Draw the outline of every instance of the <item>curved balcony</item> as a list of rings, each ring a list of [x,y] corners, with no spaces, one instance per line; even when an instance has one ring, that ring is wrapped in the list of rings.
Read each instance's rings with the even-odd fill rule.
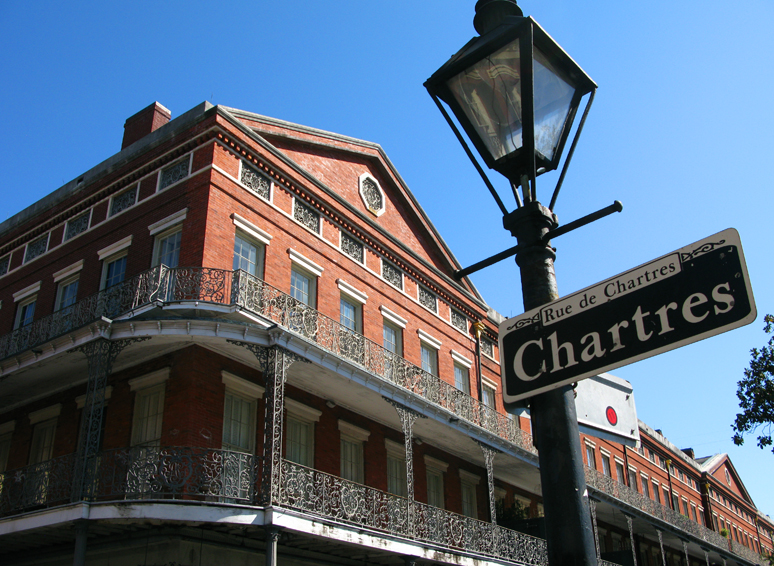
[[[161,265],[139,274],[117,285],[90,296],[68,307],[0,337],[0,361],[105,318],[112,320],[131,317],[138,312],[151,307],[177,303],[195,303],[199,308],[204,304],[242,310],[272,321],[287,330],[315,343],[318,347],[357,364],[370,373],[416,394],[461,418],[494,434],[525,450],[536,453],[531,436],[519,428],[514,421],[360,334],[351,331],[336,321],[242,270],[232,271],[209,268],[170,268]]]
[[[273,504],[327,520],[408,540],[431,544],[448,550],[482,555],[537,566],[547,566],[546,546],[544,540],[417,502],[283,460],[281,466],[279,497]],[[180,500],[262,506],[260,487],[262,458],[244,453],[215,449],[180,447],[137,447],[129,449],[106,451],[97,456],[97,471],[91,489],[93,502]],[[76,454],[69,455],[0,474],[0,516],[69,504],[78,488],[75,475]]]
[[[585,467],[585,473],[587,486],[593,489],[604,498],[611,498],[663,522],[673,526],[703,542],[723,550],[729,551],[754,564],[763,564],[763,558],[752,550],[739,544],[728,544],[731,542],[717,532],[707,528],[700,524],[662,504],[649,498],[635,490],[589,467]]]

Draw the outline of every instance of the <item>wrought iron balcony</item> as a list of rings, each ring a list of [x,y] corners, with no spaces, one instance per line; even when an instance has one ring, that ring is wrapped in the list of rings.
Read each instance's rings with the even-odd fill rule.
[[[282,461],[279,500],[271,503],[323,518],[410,540],[433,544],[455,552],[469,552],[537,566],[548,566],[544,540],[390,494],[286,461]],[[260,481],[262,457],[226,450],[180,447],[136,447],[129,449],[102,452],[98,457],[97,473],[91,491],[94,501],[159,500],[182,499],[261,506]],[[0,517],[66,504],[80,499],[72,494],[78,488],[75,482],[76,454],[70,455],[0,474]]]
[[[755,564],[763,564],[763,558],[752,550],[738,543],[734,544],[717,532],[707,528],[689,518],[621,483],[587,466],[585,472],[587,486],[593,489],[604,498],[606,496],[614,499],[675,527],[717,548],[729,551]]]
[[[0,361],[105,318],[112,319],[124,317],[147,306],[186,302],[236,307],[270,320],[290,331],[316,343],[320,348],[358,364],[368,372],[410,391],[468,421],[528,451],[536,453],[530,434],[518,428],[515,421],[363,336],[346,328],[336,321],[242,270],[232,271],[208,268],[169,268],[163,265],[151,269],[108,289],[101,291],[66,308],[0,337]]]
[[[495,557],[523,564],[547,565],[546,544],[544,540],[408,499],[283,460],[279,496],[279,505],[338,521],[372,529],[401,537],[468,552]]]

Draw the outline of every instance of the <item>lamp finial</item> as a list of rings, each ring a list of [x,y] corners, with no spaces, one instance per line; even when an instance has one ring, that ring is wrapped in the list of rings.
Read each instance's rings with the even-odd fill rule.
[[[478,0],[475,7],[476,13],[474,17],[474,27],[480,35],[484,35],[499,25],[505,16],[515,16],[522,17],[523,13],[517,4],[515,0]]]

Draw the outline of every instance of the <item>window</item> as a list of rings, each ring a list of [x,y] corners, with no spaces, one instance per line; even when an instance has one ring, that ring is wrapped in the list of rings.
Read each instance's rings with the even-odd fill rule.
[[[247,237],[238,231],[235,236],[233,263],[232,269],[235,270],[241,269],[258,278],[263,278],[264,246]]]
[[[17,307],[16,320],[15,318],[14,330],[31,324],[33,322],[36,303],[36,294],[20,302]]]
[[[495,409],[495,393],[496,389],[485,383],[482,386],[483,399],[482,400],[484,405],[492,409]]]
[[[126,272],[127,256],[125,253],[119,257],[108,258],[103,264],[103,282],[101,286],[104,290],[123,282]]]
[[[33,425],[34,427],[30,448],[29,465],[40,464],[49,460],[52,458],[55,434],[57,422],[57,417]]]
[[[641,478],[642,490],[643,495],[649,499],[650,499],[649,486],[649,484],[647,476],[643,475]]]
[[[316,302],[315,283],[316,279],[310,274],[294,266],[291,271],[291,282],[290,295],[301,303],[314,307]]]
[[[387,453],[387,492],[403,497],[407,497],[408,493],[407,486],[407,474],[405,454],[405,446],[385,438],[385,445]]]
[[[435,376],[438,376],[438,369],[437,350],[422,342],[421,347],[421,359],[422,369]]]
[[[487,357],[494,360],[494,344],[491,340],[486,337],[482,335],[481,340],[481,352]]]
[[[245,397],[227,389],[225,393],[222,443],[223,449],[250,453],[254,452],[256,400]]]
[[[630,467],[628,471],[629,487],[633,489],[638,492],[640,491],[639,486],[638,478],[636,470]]]
[[[286,398],[285,403],[287,412],[286,427],[286,459],[297,464],[308,467],[314,467],[314,423],[318,421],[323,412],[288,398]]]
[[[67,241],[76,236],[84,232],[89,228],[91,213],[91,208],[88,211],[67,222],[64,233],[64,241]]]
[[[439,508],[445,508],[443,473],[444,474],[448,468],[448,464],[425,454],[424,458],[426,466],[427,494],[428,504]]]
[[[699,521],[697,514],[697,510],[695,505],[693,504],[691,504],[691,516],[694,521],[698,523]]]
[[[612,477],[612,473],[610,461],[610,456],[602,451],[601,456],[602,462],[603,472],[605,476]]]
[[[478,519],[477,495],[476,494],[477,486],[480,480],[479,476],[460,469],[462,507],[462,514],[465,516]]]
[[[157,235],[154,244],[154,255],[153,266],[162,265],[172,268],[178,267],[180,255],[182,232],[182,228],[179,226],[168,231]]]
[[[403,275],[400,269],[383,259],[382,262],[382,278],[393,286],[401,290],[403,289]]]
[[[267,200],[270,200],[270,192],[271,182],[268,178],[243,161],[241,162],[242,168],[241,166],[240,182],[244,185],[251,191],[257,195]]]
[[[137,184],[135,186],[115,196],[111,199],[108,217],[112,217],[129,208],[136,203],[137,189]]]
[[[420,304],[424,307],[432,312],[437,313],[438,309],[437,299],[436,295],[426,288],[420,285],[418,288],[418,299]]]
[[[341,453],[341,478],[362,484],[364,483],[364,444],[368,439],[370,432],[345,421],[339,419],[338,426],[341,435],[340,439]]]
[[[673,510],[679,513],[680,511],[679,499],[677,494],[673,492],[671,497]]]
[[[363,264],[365,259],[364,250],[364,245],[358,240],[342,231],[340,234],[340,248],[343,253],[359,263]]]
[[[159,190],[162,190],[186,178],[189,173],[189,169],[190,155],[162,169],[160,173],[159,184]]]
[[[362,325],[361,306],[345,296],[340,296],[340,324],[345,328],[353,332],[362,332]]]
[[[657,503],[661,504],[661,500],[658,482],[654,481],[653,482],[653,493],[654,499]]]
[[[616,476],[619,483],[624,484],[625,482],[625,475],[623,462],[616,459],[615,464],[616,472]]]
[[[0,475],[6,471],[12,437],[12,432],[8,432],[0,435]],[[0,484],[0,494],[2,491],[2,487]]]
[[[27,263],[35,259],[45,253],[48,249],[49,233],[46,233],[45,235],[27,244],[24,257],[24,263]]]
[[[451,322],[453,326],[459,330],[467,335],[468,333],[468,321],[467,317],[455,309],[451,309]]]
[[[164,403],[165,384],[164,383],[137,391],[135,402],[131,445],[142,447],[159,447],[161,437]]]
[[[596,470],[597,468],[595,454],[595,449],[592,445],[587,443],[585,446],[586,452],[587,466],[591,468]]]
[[[0,258],[0,276],[2,276],[8,273],[10,265],[10,254]]]
[[[401,328],[386,320],[383,320],[383,346],[387,351],[400,356],[402,355],[402,328]]]
[[[303,226],[316,234],[320,234],[320,217],[319,213],[301,202],[298,198],[294,198],[293,203],[293,218]]]
[[[378,182],[368,174],[364,173],[359,178],[360,196],[367,209],[373,214],[378,217],[385,211],[385,196]]]
[[[682,500],[682,514],[686,516],[687,517],[689,517],[689,513],[688,502],[684,497]]]
[[[455,386],[457,389],[469,395],[470,393],[470,379],[468,367],[464,367],[458,363],[454,363]]]
[[[76,302],[79,279],[77,275],[60,281],[57,290],[56,306],[54,310],[59,311],[72,305]]]

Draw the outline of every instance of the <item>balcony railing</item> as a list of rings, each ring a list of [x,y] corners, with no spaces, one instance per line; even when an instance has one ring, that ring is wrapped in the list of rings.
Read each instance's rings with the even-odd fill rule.
[[[431,543],[451,550],[492,556],[524,564],[547,566],[545,541],[537,538],[390,494],[331,475],[282,461],[280,499],[275,505],[294,509],[326,519],[350,524],[410,540]],[[99,455],[92,493],[95,501],[166,500],[172,499],[261,505],[259,488],[262,459],[257,456],[225,450],[181,447],[136,447],[131,449],[107,451]],[[72,501],[76,455],[72,454],[38,464],[0,474],[0,516],[66,504]]]
[[[290,331],[314,342],[323,349],[363,366],[367,371],[410,391],[470,422],[528,451],[536,452],[529,434],[518,428],[514,420],[498,412],[360,334],[351,331],[334,320],[242,270],[232,271],[207,268],[169,268],[163,265],[151,269],[108,289],[102,291],[0,338],[0,361],[104,318],[115,319],[152,304],[192,302],[238,307],[271,320]]]
[[[283,460],[278,505],[342,522],[365,527],[397,536],[450,548],[504,559],[524,564],[547,565],[546,542],[541,539],[411,500]]]
[[[585,466],[586,485],[601,493],[631,506],[649,515],[674,526],[685,532],[689,533],[697,538],[718,548],[728,549],[735,554],[755,564],[764,564],[761,556],[743,545],[730,541],[717,532],[707,528],[685,516],[623,484],[618,481],[591,468]]]

